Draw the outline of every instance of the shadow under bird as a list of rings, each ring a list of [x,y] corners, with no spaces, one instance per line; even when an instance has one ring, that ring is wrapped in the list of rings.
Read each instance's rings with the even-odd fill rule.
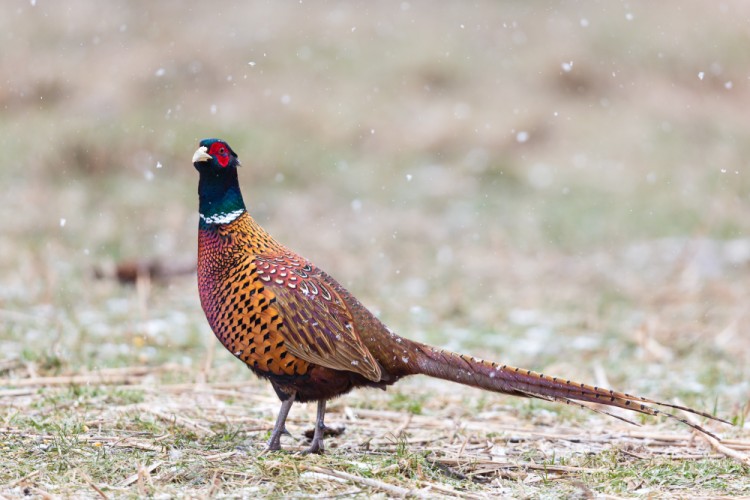
[[[656,407],[660,406],[687,411],[710,419],[721,420],[705,412],[585,384],[447,351],[400,337],[388,328],[332,277],[270,236],[247,212],[238,182],[239,158],[227,143],[218,139],[203,139],[193,157],[193,164],[200,174],[199,185],[198,279],[201,304],[213,332],[225,347],[259,376],[269,380],[281,401],[281,407],[268,444],[268,450],[280,450],[287,416],[294,402],[317,401],[317,421],[309,453],[323,453],[326,401],[358,387],[384,388],[409,375],[422,374],[495,392],[573,404],[631,422],[589,404],[607,405],[649,415],[665,415],[706,434],[714,435],[702,427]]]

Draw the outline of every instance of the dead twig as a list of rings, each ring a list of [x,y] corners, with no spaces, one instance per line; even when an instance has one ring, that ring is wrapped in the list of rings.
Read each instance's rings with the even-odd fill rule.
[[[746,466],[750,466],[750,456],[729,447],[711,436],[701,433],[697,433],[701,438],[708,442],[710,446],[720,453],[737,461]],[[695,416],[683,410],[681,410],[686,419],[690,422],[697,425],[699,423]],[[676,403],[680,405],[684,404],[677,399],[676,398]]]
[[[215,461],[217,461],[229,458],[239,453],[236,451],[231,451],[229,452],[221,453],[204,457],[205,460],[210,462]]]
[[[491,470],[504,469],[513,469],[540,470],[549,472],[566,473],[591,473],[602,472],[598,469],[550,464],[520,463],[502,462],[498,462],[491,460],[485,460],[474,457],[470,459],[443,457],[427,456],[426,460],[432,463],[439,463],[448,466],[463,466],[470,465],[475,467],[480,466]]]
[[[118,369],[110,369],[100,370],[96,372],[58,376],[22,378],[10,378],[0,379],[0,386],[20,387],[43,386],[78,385],[95,384],[103,384],[108,385],[125,383],[139,379],[149,374],[161,371],[164,367],[129,367]]]
[[[178,415],[175,413],[168,413],[155,408],[152,408],[146,405],[137,405],[137,406],[129,408],[151,414],[162,420],[176,424],[200,434],[204,434],[212,436],[216,433],[210,429],[199,424],[184,416]]]
[[[39,474],[41,470],[35,470],[27,475],[8,484],[1,489],[7,490],[11,489],[25,482]]]
[[[366,478],[343,472],[316,466],[311,466],[304,464],[298,464],[299,470],[307,471],[328,476],[333,478],[340,479],[363,485],[386,492],[390,494],[402,497],[408,497],[429,498],[430,496],[420,491],[404,488],[371,478]]]
[[[142,479],[144,474],[149,474],[155,470],[162,465],[163,465],[163,461],[158,461],[146,467],[139,466],[136,473],[128,477],[122,482],[120,486],[123,487],[129,486],[138,481]]]
[[[430,491],[434,491],[445,494],[461,498],[472,500],[477,500],[485,497],[469,493],[458,491],[449,487],[443,485],[421,481],[418,483],[425,486],[425,490]]]
[[[87,484],[101,497],[106,500],[109,498],[93,481],[84,471],[79,469],[78,472]]]

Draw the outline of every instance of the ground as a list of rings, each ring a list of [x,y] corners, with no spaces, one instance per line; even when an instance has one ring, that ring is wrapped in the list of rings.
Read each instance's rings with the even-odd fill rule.
[[[750,494],[750,382],[750,220],[749,33],[750,4],[738,2],[673,1],[654,4],[519,2],[432,3],[426,2],[333,3],[131,2],[19,2],[0,19],[5,47],[0,64],[0,176],[4,189],[0,248],[0,495],[37,497],[412,496],[446,497],[733,496]],[[283,453],[261,454],[279,406],[272,390],[226,353],[213,337],[200,310],[194,274],[197,221],[196,174],[189,161],[199,139],[213,135],[227,139],[243,160],[240,179],[251,213],[277,238],[328,271],[401,335],[472,355],[705,409],[736,424],[701,422],[723,439],[718,446],[674,421],[638,418],[639,427],[575,408],[496,395],[424,378],[409,379],[386,391],[360,390],[331,402],[328,423],[342,433],[328,438],[325,457],[300,456],[315,414],[312,404],[293,407]]]

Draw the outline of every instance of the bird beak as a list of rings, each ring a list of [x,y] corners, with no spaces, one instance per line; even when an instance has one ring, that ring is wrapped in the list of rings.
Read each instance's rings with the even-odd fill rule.
[[[200,146],[196,151],[193,156],[192,162],[195,163],[206,161],[212,159],[211,155],[207,154],[207,148],[204,146]]]

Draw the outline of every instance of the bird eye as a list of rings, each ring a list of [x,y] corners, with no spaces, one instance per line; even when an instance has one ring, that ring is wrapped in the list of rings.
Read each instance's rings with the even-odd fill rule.
[[[226,149],[224,147],[220,147],[219,152],[219,154],[223,155],[226,154]]]

